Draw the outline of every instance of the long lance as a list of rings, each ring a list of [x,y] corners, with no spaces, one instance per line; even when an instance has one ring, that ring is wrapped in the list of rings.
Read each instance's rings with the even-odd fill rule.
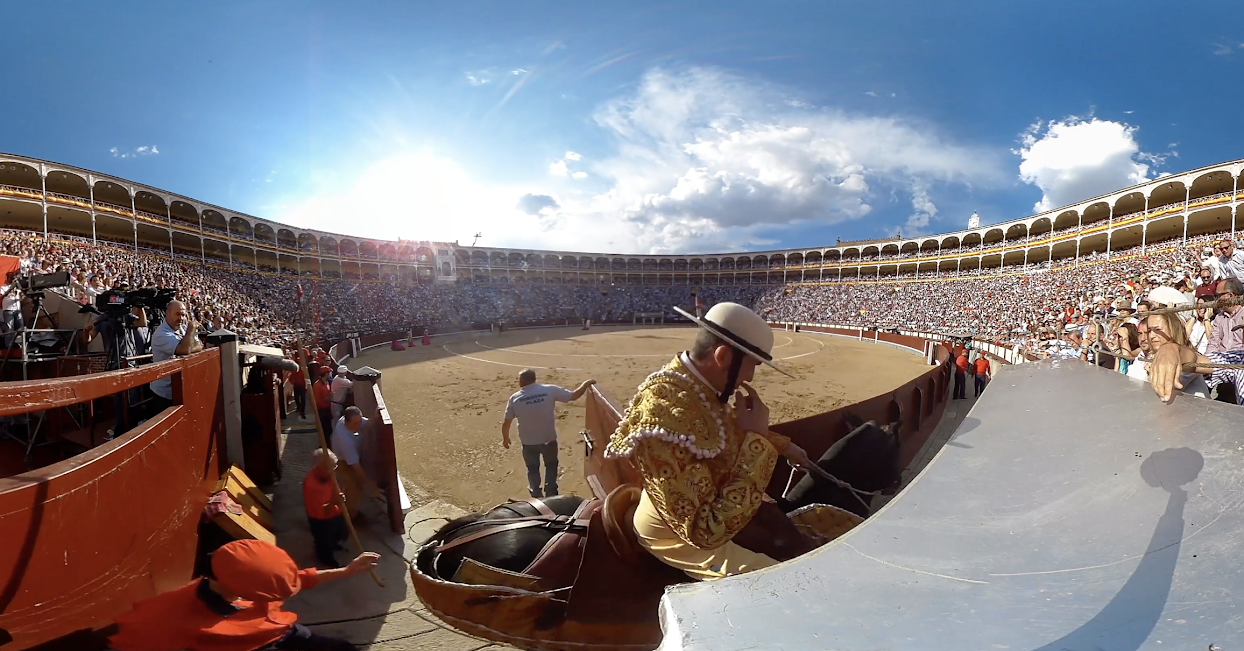
[[[354,545],[361,553],[367,551],[363,546],[351,519],[345,500],[334,471],[329,473],[332,483],[335,500],[340,508],[351,539]],[[320,448],[327,454],[329,449],[315,398],[315,393],[313,389],[306,393],[311,407],[318,437]],[[302,343],[302,328],[298,327],[296,331],[296,348],[299,365],[305,381],[310,378],[306,357]],[[384,582],[373,567],[370,574],[379,587],[385,587]],[[298,297],[300,318],[304,317],[302,297]]]

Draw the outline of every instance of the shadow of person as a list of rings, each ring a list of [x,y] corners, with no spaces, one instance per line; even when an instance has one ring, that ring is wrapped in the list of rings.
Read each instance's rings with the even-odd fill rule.
[[[1150,487],[1160,487],[1170,493],[1166,508],[1159,520],[1141,561],[1126,583],[1098,614],[1078,628],[1033,651],[1128,651],[1139,649],[1154,629],[1165,607],[1172,584],[1185,525],[1183,514],[1187,501],[1187,493],[1182,487],[1196,479],[1204,465],[1204,459],[1197,451],[1186,448],[1169,448],[1151,454],[1141,465],[1141,476]]]

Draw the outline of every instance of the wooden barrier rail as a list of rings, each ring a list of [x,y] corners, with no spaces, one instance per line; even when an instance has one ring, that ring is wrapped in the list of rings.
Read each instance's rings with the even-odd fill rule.
[[[799,331],[842,335],[870,341],[881,341],[909,348],[921,354],[927,341],[935,341],[935,364],[929,371],[891,391],[832,411],[774,425],[772,430],[790,437],[815,460],[833,444],[851,431],[847,424],[848,413],[865,421],[874,420],[881,426],[902,418],[900,464],[904,468],[912,462],[940,421],[947,402],[951,377],[950,351],[940,341],[890,333],[862,332],[857,328],[843,328],[799,323]],[[783,490],[791,473],[788,464],[780,463],[770,483],[770,492]]]
[[[224,420],[219,349],[212,348],[196,354],[136,369],[44,381],[0,383],[0,414],[29,413],[82,402],[137,387],[161,377],[173,376],[174,405],[118,438],[59,463],[0,480],[0,638],[11,635],[15,649],[27,648],[78,630],[102,627],[136,601],[179,586],[191,578],[198,539],[197,526],[211,489],[224,470]],[[182,396],[194,396],[185,404]]]

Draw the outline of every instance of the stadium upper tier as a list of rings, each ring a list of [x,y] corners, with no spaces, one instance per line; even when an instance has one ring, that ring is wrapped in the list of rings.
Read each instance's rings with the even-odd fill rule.
[[[834,246],[751,252],[686,255],[602,254],[468,246],[445,242],[376,240],[298,228],[265,220],[108,175],[32,158],[0,153],[0,226],[100,240],[230,266],[269,268],[288,273],[342,277],[410,277],[425,281],[617,283],[636,284],[712,284],[804,282],[990,269],[1005,265],[1029,265],[1134,247],[1210,233],[1235,233],[1244,222],[1241,217],[1243,159],[1160,178],[1077,204],[1016,220],[941,235],[838,243]]]

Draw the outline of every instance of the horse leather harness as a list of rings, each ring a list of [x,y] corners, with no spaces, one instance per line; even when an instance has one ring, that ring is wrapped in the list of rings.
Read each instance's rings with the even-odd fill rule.
[[[551,547],[561,534],[574,530],[578,532],[586,532],[591,514],[600,504],[595,500],[586,500],[580,504],[573,515],[566,516],[555,513],[540,498],[532,498],[527,500],[511,502],[529,504],[538,511],[539,515],[487,520],[476,520],[465,526],[484,525],[482,529],[473,533],[441,543],[433,550],[438,554],[468,543],[502,532],[526,528],[541,527],[553,529],[561,529],[537,556],[537,560]]]

